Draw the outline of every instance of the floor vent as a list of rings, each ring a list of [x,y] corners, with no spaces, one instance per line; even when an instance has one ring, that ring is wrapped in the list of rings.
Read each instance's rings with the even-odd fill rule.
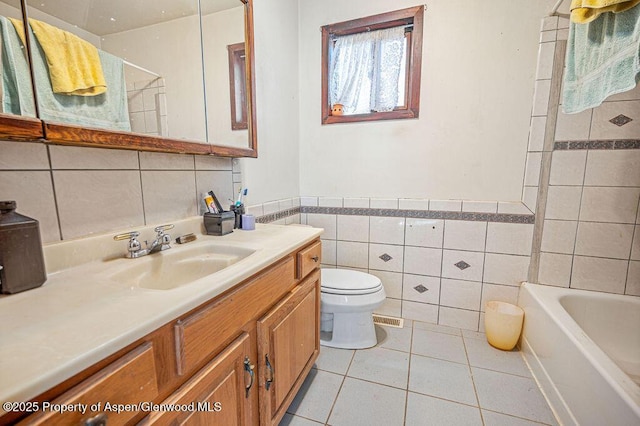
[[[398,328],[403,328],[404,319],[400,318],[386,316],[375,314],[373,314],[373,318],[374,324],[383,325]]]

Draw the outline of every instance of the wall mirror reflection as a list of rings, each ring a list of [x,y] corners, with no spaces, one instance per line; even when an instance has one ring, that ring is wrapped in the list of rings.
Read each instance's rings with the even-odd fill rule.
[[[243,4],[236,0],[216,0],[216,2],[203,2],[203,14],[202,18],[204,59],[207,108],[207,125],[209,132],[208,139],[210,143],[242,148],[247,146],[248,134],[246,122],[247,106],[246,96],[242,96],[246,86],[244,69],[245,65],[245,53],[244,8]],[[213,3],[218,4],[217,8],[210,7]]]
[[[246,34],[252,34],[251,0],[113,0],[108,2],[79,0],[58,0],[54,2],[26,0],[29,38],[14,37],[23,58],[26,42],[31,46],[36,103],[32,93],[21,94],[15,110],[42,119],[45,123],[46,139],[53,142],[174,152],[211,153],[222,155],[256,156],[256,144],[253,126],[255,113],[252,108],[252,64],[242,62],[231,64],[227,45],[244,45]],[[17,35],[24,31],[21,18],[20,0],[0,0],[0,13],[6,18],[3,31],[10,30]],[[230,78],[230,67],[235,67],[235,77]],[[28,71],[15,74],[28,77]]]
[[[167,0],[150,2],[143,0],[113,0],[108,2],[76,0],[42,1],[27,1],[35,83],[39,117],[46,122],[61,123],[195,141],[206,141],[198,0]]]

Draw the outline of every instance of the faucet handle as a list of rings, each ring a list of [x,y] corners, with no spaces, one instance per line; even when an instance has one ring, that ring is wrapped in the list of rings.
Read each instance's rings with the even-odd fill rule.
[[[126,255],[127,258],[133,258],[137,257],[142,248],[140,243],[136,238],[140,235],[138,231],[134,231],[120,234],[114,236],[113,239],[117,241],[129,239],[127,250],[128,251]]]
[[[174,225],[172,224],[164,224],[166,225],[161,225],[154,228],[154,231],[160,235],[166,231],[174,228]]]
[[[116,235],[113,238],[114,240],[119,241],[127,239],[134,239],[136,238],[141,234],[137,231],[131,231],[133,232],[129,232]]]

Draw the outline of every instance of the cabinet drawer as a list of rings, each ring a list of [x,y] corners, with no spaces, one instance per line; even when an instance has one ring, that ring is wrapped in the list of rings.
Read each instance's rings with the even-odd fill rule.
[[[89,419],[98,416],[106,416],[109,425],[125,424],[138,414],[139,410],[127,410],[121,409],[119,413],[114,407],[129,404],[139,404],[145,401],[151,401],[158,396],[158,392],[153,347],[151,343],[145,343],[103,369],[55,399],[50,403],[68,406],[82,404],[86,404],[86,411],[83,415],[81,411],[60,413],[52,408],[28,417],[19,424],[38,425],[59,425],[82,424]],[[105,404],[111,404],[111,410]],[[92,410],[92,406],[99,409]]]
[[[294,262],[292,256],[287,259],[244,285],[240,289],[225,296],[212,304],[176,323],[175,328],[176,338],[177,370],[179,375],[183,375],[202,365],[202,362],[221,349],[221,345],[238,335],[238,331],[241,327],[252,319],[257,317],[277,301],[294,286]]]
[[[296,278],[301,279],[305,277],[315,269],[318,268],[321,262],[321,242],[319,241],[299,251],[297,255],[297,274]]]

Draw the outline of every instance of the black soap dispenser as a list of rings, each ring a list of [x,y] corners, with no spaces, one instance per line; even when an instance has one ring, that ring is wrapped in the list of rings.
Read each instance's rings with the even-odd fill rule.
[[[16,293],[41,286],[46,280],[46,274],[38,221],[15,212],[16,206],[16,201],[0,201],[0,292],[7,294]]]

